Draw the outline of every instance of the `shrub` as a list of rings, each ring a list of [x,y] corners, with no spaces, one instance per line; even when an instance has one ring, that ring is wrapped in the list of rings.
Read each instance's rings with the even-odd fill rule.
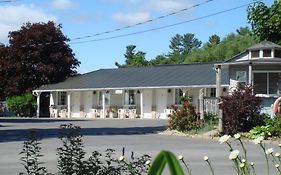
[[[235,134],[239,132],[246,132],[248,131],[254,127],[262,124],[263,123],[262,118],[260,115],[260,105],[261,101],[260,98],[256,97],[251,86],[245,86],[243,87],[241,86],[230,95],[221,97],[222,101],[222,103],[220,106],[223,112],[223,130],[225,134],[229,134],[231,135]]]
[[[187,101],[188,100],[184,100],[183,99],[182,104],[179,108],[173,107],[174,109],[173,113],[169,116],[169,127],[170,129],[174,129],[180,131],[188,131],[194,129],[198,129],[200,126],[200,121],[198,121],[198,117],[192,104]]]
[[[22,116],[28,117],[32,117],[33,113],[34,115],[36,104],[36,102],[32,94],[28,93],[17,96],[8,97],[6,100],[9,111],[10,110],[14,112],[19,116],[24,117]]]
[[[249,131],[249,137],[252,139],[254,139],[261,136],[265,138],[265,139],[271,136],[272,131],[272,127],[268,125],[264,126],[257,126],[253,128]]]
[[[145,154],[140,157],[135,156],[132,151],[130,159],[125,158],[125,150],[123,147],[122,156],[116,158],[115,150],[111,149],[106,149],[105,154],[102,154],[97,151],[93,151],[91,155],[87,160],[85,157],[85,152],[83,149],[83,143],[82,136],[80,132],[80,127],[70,124],[65,125],[61,125],[60,129],[61,133],[60,137],[59,137],[63,145],[57,149],[58,161],[58,165],[59,173],[55,174],[66,175],[74,174],[77,175],[119,175],[134,174],[138,175],[142,174],[147,173],[150,165],[151,156]],[[38,161],[41,156],[40,152],[41,148],[40,143],[36,137],[32,137],[31,141],[24,142],[21,160],[28,174],[40,175],[47,174],[52,174],[48,173],[45,167],[41,166],[42,162]],[[19,174],[25,174],[24,172]]]
[[[30,140],[24,142],[22,151],[19,153],[23,156],[20,158],[23,163],[22,164],[24,167],[28,175],[33,174],[39,175],[48,174],[46,168],[40,165],[43,163],[39,161],[39,158],[43,156],[40,153],[41,148],[40,143],[37,138],[36,133],[32,132],[30,138]],[[25,173],[19,173],[23,175]]]

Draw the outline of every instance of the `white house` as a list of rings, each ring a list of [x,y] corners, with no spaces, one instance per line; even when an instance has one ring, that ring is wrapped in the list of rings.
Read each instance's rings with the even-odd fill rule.
[[[217,113],[218,109],[217,104],[217,97],[228,94],[236,87],[237,83],[248,84],[253,84],[255,89],[259,96],[263,97],[264,106],[269,107],[280,94],[281,86],[281,46],[268,41],[265,41],[251,47],[244,52],[222,63],[206,63],[171,65],[164,65],[149,67],[134,68],[102,69],[70,78],[62,82],[43,86],[33,91],[37,96],[37,116],[50,113],[51,117],[86,118],[122,118],[129,117],[133,118],[137,117],[142,118],[160,118],[165,119],[171,111],[171,105],[179,105],[181,96],[187,96],[196,108],[196,110],[203,118],[203,112],[213,112]]]

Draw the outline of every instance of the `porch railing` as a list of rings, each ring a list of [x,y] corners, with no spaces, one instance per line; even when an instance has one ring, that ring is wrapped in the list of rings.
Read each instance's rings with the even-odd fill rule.
[[[218,105],[218,99],[216,98],[204,98],[203,101],[203,106],[204,112],[208,113],[217,114],[219,113],[219,109],[217,103]]]

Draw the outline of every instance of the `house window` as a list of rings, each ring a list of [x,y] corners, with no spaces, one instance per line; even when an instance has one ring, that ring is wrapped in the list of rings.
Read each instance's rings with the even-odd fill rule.
[[[256,51],[251,51],[251,58],[258,58],[259,56],[259,50],[254,50]]]
[[[281,58],[281,50],[275,50],[275,57],[277,58]]]
[[[267,94],[267,73],[254,73],[254,85],[255,93],[260,94]]]
[[[271,50],[263,50],[263,57],[271,57]]]
[[[66,103],[67,93],[65,92],[58,92],[58,105],[66,105]]]
[[[105,106],[109,106],[110,100],[110,96],[109,92],[106,92],[105,95]],[[99,91],[99,106],[102,106],[103,104],[103,100],[102,96],[103,92]]]
[[[183,97],[183,93],[181,89],[175,89],[175,103],[176,105],[180,105],[181,103],[181,98]]]
[[[239,85],[246,85],[247,78],[247,74],[246,71],[237,71],[236,74],[236,79],[239,83]]]
[[[279,88],[279,83],[281,79],[281,73],[273,72],[266,72],[264,73],[254,73],[254,88],[256,93],[259,94],[278,94]]]
[[[216,97],[216,88],[210,88],[210,97]]]
[[[268,84],[269,82],[269,94],[278,94],[278,81],[280,80],[281,74],[281,73],[269,73],[268,76],[269,80]]]
[[[135,91],[133,90],[129,90],[125,92],[124,97],[124,105],[135,105]]]

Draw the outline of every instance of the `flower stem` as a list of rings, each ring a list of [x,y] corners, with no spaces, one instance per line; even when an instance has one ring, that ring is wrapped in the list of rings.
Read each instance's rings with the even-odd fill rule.
[[[207,162],[209,166],[212,173],[212,175],[214,175],[214,171],[212,166],[210,162],[210,161],[207,160]]]
[[[265,145],[264,146],[261,142],[260,145],[263,150],[265,156],[267,168],[267,175],[269,175],[269,164],[268,155],[266,154]]]

